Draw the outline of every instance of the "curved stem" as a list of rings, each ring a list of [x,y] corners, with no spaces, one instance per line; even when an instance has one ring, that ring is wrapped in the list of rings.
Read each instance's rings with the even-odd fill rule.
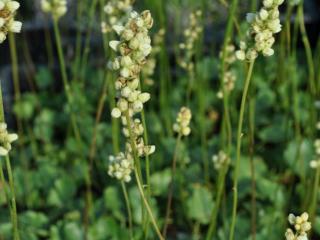
[[[172,170],[171,168],[172,173],[171,180],[169,186],[169,191],[167,199],[166,215],[165,217],[164,224],[162,232],[163,236],[166,237],[168,225],[169,225],[169,221],[170,217],[171,209],[173,194],[174,184],[174,180],[176,172],[176,165],[178,154],[179,147],[181,142],[182,135],[180,133],[177,138],[176,144],[174,152],[174,155],[172,163]]]
[[[230,230],[229,240],[233,240],[234,239],[234,235],[236,220],[237,213],[238,197],[238,193],[237,189],[238,185],[238,178],[239,170],[241,155],[241,144],[242,132],[244,116],[246,101],[252,75],[254,64],[254,60],[250,62],[250,64],[243,92],[241,103],[239,119],[238,123],[237,140],[237,155],[235,164],[234,175],[233,190],[234,192],[233,201],[232,220]]]

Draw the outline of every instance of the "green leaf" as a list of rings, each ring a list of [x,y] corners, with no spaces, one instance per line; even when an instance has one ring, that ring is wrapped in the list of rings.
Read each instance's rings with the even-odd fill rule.
[[[188,198],[187,202],[188,214],[189,218],[190,218],[199,222],[203,224],[208,224],[210,220],[210,217],[213,206],[212,194],[207,188],[200,185],[194,185],[192,191],[192,196]]]

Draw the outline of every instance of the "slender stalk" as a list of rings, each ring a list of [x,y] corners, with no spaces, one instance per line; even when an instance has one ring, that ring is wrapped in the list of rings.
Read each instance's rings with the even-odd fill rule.
[[[85,71],[87,64],[90,51],[90,43],[92,32],[93,25],[95,17],[94,19],[94,15],[95,11],[98,1],[99,0],[92,0],[89,12],[89,14],[88,18],[90,19],[87,34],[85,39],[85,43],[82,57],[80,66],[81,66],[80,70],[80,74],[81,80],[83,80],[85,76]]]
[[[78,25],[77,32],[76,37],[75,56],[75,61],[73,65],[73,81],[76,79],[78,71],[80,67],[81,53],[81,42],[82,38],[81,27],[80,29]],[[78,1],[77,4],[77,22],[78,24],[80,23],[83,12],[84,7],[84,1]]]
[[[169,191],[167,199],[166,212],[163,229],[162,231],[162,235],[166,238],[167,230],[169,223],[173,195],[174,186],[174,182],[176,173],[176,164],[178,155],[178,151],[180,146],[182,136],[179,132],[178,138],[177,136],[176,144],[174,152],[174,155],[172,163],[171,174],[171,180],[169,186]]]
[[[12,219],[13,231],[13,239],[15,240],[19,240],[20,238],[19,233],[18,222],[18,218],[16,205],[16,201],[14,183],[12,170],[10,160],[8,154],[5,158],[7,171],[9,180],[10,193],[9,200],[10,210]],[[2,92],[1,82],[0,85],[0,122],[5,122],[4,110]],[[1,170],[2,174],[0,175],[4,175],[3,174],[1,165]],[[3,182],[4,180],[3,176],[1,177]]]
[[[134,171],[137,184],[139,192],[145,207],[148,213],[154,228],[160,240],[164,240],[158,227],[157,222],[150,207],[146,197],[144,193],[144,190],[142,186],[141,177],[141,167],[139,170],[139,166],[136,164],[139,162],[139,158],[133,136],[132,129],[128,127],[130,140],[130,144],[133,152],[133,156],[135,161]],[[131,125],[131,121],[128,110],[126,113],[127,126],[132,126]]]
[[[216,232],[216,226],[218,213],[220,209],[220,206],[223,194],[223,190],[225,185],[225,177],[228,170],[228,166],[225,166],[219,173],[218,181],[217,186],[217,193],[215,201],[215,205],[213,209],[212,210],[210,221],[210,223],[206,237],[206,240],[212,240]]]
[[[230,156],[232,144],[232,130],[230,113],[229,100],[229,96],[225,90],[224,83],[224,79],[226,67],[225,68],[227,52],[227,47],[231,39],[232,33],[233,33],[234,23],[235,16],[238,4],[238,0],[233,0],[231,4],[229,17],[228,18],[227,26],[223,44],[221,64],[221,72],[220,76],[221,86],[223,93],[223,106],[224,110],[223,121],[223,135],[227,135],[226,146],[226,151],[228,156]],[[218,181],[218,185],[216,199],[215,203],[216,203],[215,207],[212,212],[211,217],[210,223],[206,238],[207,240],[211,240],[215,233],[216,229],[216,223],[218,214],[218,210],[220,206],[223,193],[223,189],[225,185],[225,178],[228,171],[228,165],[219,173]],[[225,146],[224,142],[222,145]]]
[[[0,166],[0,182],[1,182],[3,186],[6,203],[8,204],[9,211],[12,224],[14,223],[12,209],[11,205],[9,200],[10,196],[9,192],[6,185],[7,185],[4,175],[2,163],[1,161]]]
[[[6,161],[6,165],[9,181],[10,193],[11,191],[10,198],[12,210],[13,229],[13,232],[14,240],[18,240],[20,239],[18,225],[18,218],[16,204],[15,190],[13,176],[10,160],[9,156],[8,155],[5,157]]]
[[[15,38],[13,34],[13,33],[9,33],[9,39],[10,51],[12,66],[12,73],[14,89],[15,97],[15,103],[19,103],[21,99],[20,82],[19,77],[18,62],[16,44]],[[23,131],[22,122],[20,118],[17,118],[18,133],[21,138],[23,134]]]
[[[257,226],[256,219],[257,214],[256,199],[256,176],[255,172],[254,151],[254,143],[255,145],[254,137],[255,131],[254,127],[255,117],[254,115],[255,111],[255,100],[251,98],[250,102],[249,113],[249,141],[250,147],[249,145],[250,160],[251,180],[251,230],[252,240],[256,240],[256,230]]]
[[[132,216],[132,212],[131,208],[128,194],[126,186],[124,182],[122,180],[121,184],[121,188],[122,186],[123,193],[125,200],[127,210],[129,226],[130,238],[132,240],[134,239],[133,235],[133,231]]]
[[[73,99],[68,79],[67,74],[66,66],[63,54],[63,51],[61,41],[61,36],[60,31],[58,25],[58,20],[54,18],[53,24],[54,22],[54,30],[57,47],[59,60],[61,73],[64,86],[64,88],[67,98],[68,102],[71,108],[73,101]],[[70,112],[71,122],[75,136],[78,142],[80,143],[82,142],[80,133],[76,118],[72,110]]]
[[[246,101],[250,84],[254,66],[255,61],[254,60],[250,62],[248,72],[246,79],[242,97],[238,124],[237,139],[237,155],[235,164],[234,175],[233,190],[234,192],[233,201],[232,220],[230,230],[229,240],[233,240],[234,239],[234,235],[236,220],[237,213],[238,197],[238,177],[240,164],[241,156],[241,144],[242,132],[244,116]]]
[[[302,40],[305,48],[305,51],[307,59],[307,63],[309,74],[309,90],[311,93],[311,98],[312,96],[310,103],[311,103],[309,107],[310,115],[309,133],[312,138],[314,136],[313,132],[315,123],[316,123],[316,114],[315,109],[313,104],[315,100],[317,93],[314,64],[312,51],[308,37],[305,26],[304,19],[304,15],[303,2],[302,0],[298,7],[298,18],[300,31],[302,36]]]
[[[313,189],[312,200],[310,206],[309,211],[311,218],[310,218],[313,223],[316,215],[316,209],[318,197],[319,184],[320,176],[320,168],[319,166],[316,170],[316,174],[315,176]]]
[[[73,98],[68,79],[67,74],[66,66],[65,62],[62,48],[60,31],[58,25],[58,19],[54,18],[54,30],[57,47],[61,73],[65,91],[69,105],[70,109],[72,106],[73,102]],[[86,206],[84,212],[84,222],[85,234],[85,238],[87,238],[87,233],[89,222],[89,217],[90,211],[92,207],[92,201],[91,180],[91,176],[89,166],[88,167],[87,172],[85,176],[85,180],[86,188],[87,189],[85,198]],[[82,137],[81,139],[80,130],[77,121],[76,117],[72,109],[70,111],[70,115],[72,127],[78,144],[81,148],[83,146]]]
[[[163,236],[162,236],[158,226],[155,218],[147,200],[144,194],[144,193],[140,179],[138,173],[137,168],[134,169],[135,173],[135,176],[137,183],[138,188],[142,199],[149,215],[152,223],[157,235],[160,240],[164,240]]]

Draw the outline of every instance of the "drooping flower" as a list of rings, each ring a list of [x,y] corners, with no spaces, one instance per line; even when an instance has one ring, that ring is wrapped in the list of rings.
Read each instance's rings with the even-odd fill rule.
[[[4,42],[6,39],[9,32],[18,33],[21,31],[22,26],[22,22],[18,21],[15,21],[15,17],[16,13],[20,6],[20,3],[16,1],[8,0],[0,0],[0,43]]]

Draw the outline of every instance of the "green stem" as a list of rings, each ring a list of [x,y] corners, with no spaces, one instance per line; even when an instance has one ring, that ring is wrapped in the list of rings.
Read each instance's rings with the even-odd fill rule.
[[[61,73],[65,91],[67,99],[70,108],[70,114],[71,122],[76,139],[77,142],[82,149],[83,144],[79,128],[76,117],[73,111],[72,106],[73,102],[73,98],[68,79],[67,74],[66,66],[63,53],[61,41],[61,36],[60,31],[58,25],[58,19],[54,18],[54,30],[57,47],[60,66]],[[85,199],[86,205],[84,213],[84,221],[85,235],[87,238],[87,231],[89,223],[89,217],[90,211],[92,207],[92,201],[91,180],[91,176],[89,167],[88,165],[86,176],[85,174],[85,178],[86,190],[87,188]]]
[[[59,60],[61,73],[64,86],[64,88],[67,98],[67,100],[70,106],[68,107],[72,107],[73,99],[69,83],[67,76],[66,64],[65,63],[62,47],[61,40],[61,36],[60,31],[58,25],[58,20],[54,18],[54,29],[57,47]],[[80,133],[79,128],[77,124],[76,118],[71,108],[70,113],[71,121],[74,133],[77,140],[80,144],[82,142]]]
[[[11,194],[10,195],[10,199],[12,210],[13,229],[13,232],[14,240],[18,240],[20,239],[18,227],[18,218],[16,204],[15,190],[13,176],[10,160],[9,156],[8,155],[4,158],[6,158],[6,164],[9,181],[9,185]]]
[[[10,206],[12,217],[13,232],[14,240],[18,240],[20,239],[18,225],[18,218],[16,205],[16,201],[15,192],[14,183],[11,165],[10,160],[8,155],[4,158],[6,158],[6,164],[9,181],[10,193]],[[3,102],[2,91],[1,82],[0,85],[0,122],[5,122],[4,109]]]
[[[9,37],[10,53],[11,57],[12,67],[12,73],[14,89],[15,97],[15,103],[19,103],[21,99],[20,83],[19,78],[18,62],[16,44],[15,38],[12,32],[11,34],[10,32]],[[21,119],[17,117],[18,134],[21,138],[23,134],[23,129]]]
[[[92,3],[90,7],[88,19],[89,17],[90,21],[88,27],[87,35],[86,35],[84,48],[80,66],[81,66],[80,70],[80,74],[81,80],[83,80],[85,76],[85,72],[87,64],[90,51],[90,43],[92,32],[93,25],[94,21],[94,15],[97,3],[98,3],[98,0],[92,0],[91,3]]]
[[[217,193],[215,201],[215,205],[213,209],[212,210],[210,221],[210,223],[206,237],[206,240],[212,240],[212,239],[216,232],[216,226],[218,213],[220,209],[220,206],[223,194],[223,190],[225,185],[225,179],[228,168],[228,166],[225,166],[219,173],[217,187]]]
[[[177,136],[176,144],[174,152],[174,156],[173,158],[171,171],[172,171],[170,184],[169,185],[169,191],[167,199],[166,212],[162,233],[165,239],[167,232],[167,228],[168,228],[171,210],[172,200],[173,196],[174,184],[174,180],[176,173],[176,165],[178,154],[179,148],[181,141],[182,136],[179,132],[178,138]]]
[[[320,174],[320,168],[319,166],[316,170],[316,173],[314,181],[313,192],[312,201],[310,205],[309,211],[310,215],[311,218],[310,218],[313,223],[316,215],[316,210],[318,195],[319,186]]]
[[[7,190],[7,185],[4,175],[2,163],[1,161],[0,166],[0,178],[5,194],[4,193],[6,202],[8,204],[9,212],[10,212],[10,216],[12,224],[12,226],[14,222],[13,217],[12,209],[9,199],[10,199],[10,195],[8,189]]]
[[[139,163],[139,156],[138,156],[135,142],[133,133],[131,127],[131,119],[129,115],[129,113],[127,110],[126,115],[127,125],[128,127],[130,140],[130,144],[133,152],[133,156],[135,161],[135,166],[134,168],[135,176],[138,188],[144,205],[148,213],[154,228],[160,240],[161,240],[165,239],[162,236],[154,216],[147,200],[143,189],[141,180],[142,178],[141,173],[141,169],[138,163]]]
[[[255,61],[254,60],[250,62],[250,63],[246,80],[243,92],[241,103],[239,119],[238,123],[237,140],[237,155],[235,164],[234,175],[233,190],[234,192],[233,201],[232,220],[230,230],[229,240],[233,240],[234,239],[234,235],[236,220],[237,213],[238,197],[238,177],[240,164],[241,156],[241,144],[242,132],[244,116],[246,101],[250,84],[254,65]]]
[[[257,210],[256,203],[256,175],[255,171],[254,152],[254,147],[255,143],[254,139],[255,129],[254,130],[255,123],[254,125],[255,119],[255,100],[253,99],[252,98],[249,104],[250,105],[249,110],[249,142],[250,146],[249,148],[250,156],[250,160],[251,180],[251,228],[252,240],[256,240],[256,230],[257,226],[256,219],[257,213],[256,215]]]
[[[227,47],[230,41],[234,26],[234,16],[235,16],[238,4],[238,0],[233,0],[230,9],[230,13],[228,19],[226,31],[223,44],[221,64],[221,86],[223,93],[223,106],[224,110],[223,121],[223,136],[226,132],[227,138],[227,144],[226,150],[228,156],[230,156],[232,144],[232,130],[230,113],[229,102],[229,96],[225,90],[224,83],[224,79],[226,67],[224,66],[226,65]],[[225,184],[225,180],[226,174],[228,170],[228,166],[227,165],[219,175],[218,182],[218,191],[216,197],[216,204],[213,210],[211,215],[211,219],[208,231],[206,238],[207,240],[211,240],[215,233],[216,229],[216,225],[219,207],[220,207],[223,190]],[[225,146],[224,142],[222,145]]]
[[[128,194],[126,186],[124,182],[122,180],[121,184],[121,188],[122,186],[123,193],[125,200],[127,210],[129,226],[130,238],[132,240],[134,239],[133,234],[132,216],[132,212],[131,208]]]

